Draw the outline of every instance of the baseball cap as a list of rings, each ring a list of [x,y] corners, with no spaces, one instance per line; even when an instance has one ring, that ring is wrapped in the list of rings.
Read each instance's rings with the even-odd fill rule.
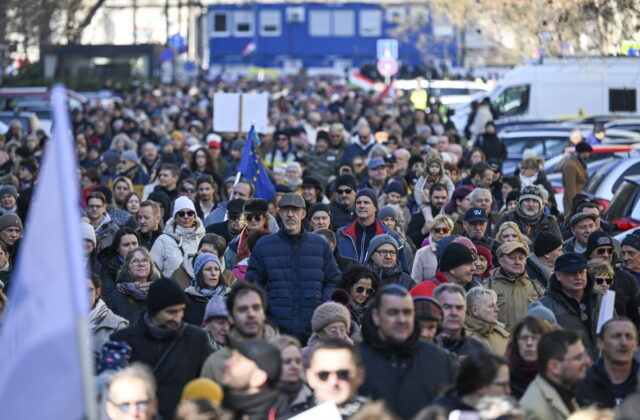
[[[588,262],[584,256],[576,253],[568,253],[561,256],[556,260],[555,265],[555,271],[572,272],[588,268]]]
[[[481,208],[477,207],[473,207],[466,211],[464,218],[464,221],[469,222],[479,222],[477,221],[485,222],[489,222],[489,219],[485,210]]]

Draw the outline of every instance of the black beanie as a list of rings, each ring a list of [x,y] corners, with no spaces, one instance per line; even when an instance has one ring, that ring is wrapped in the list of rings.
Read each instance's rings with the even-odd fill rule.
[[[534,253],[538,258],[545,255],[556,249],[562,245],[561,239],[550,233],[542,231],[544,232],[539,232],[534,241],[533,249]]]
[[[586,251],[582,254],[589,260],[589,255],[597,248],[601,246],[609,246],[615,249],[613,241],[610,235],[605,232],[601,230],[597,230],[590,234],[587,242],[587,246]]]
[[[439,270],[443,272],[451,270],[465,264],[474,262],[475,260],[471,250],[466,246],[460,243],[452,242],[445,249],[439,262]]]
[[[151,283],[147,298],[147,307],[149,315],[153,316],[160,311],[170,306],[182,304],[187,304],[184,292],[176,282],[166,277],[163,277]]]
[[[349,174],[345,174],[338,177],[337,178],[335,182],[336,189],[341,186],[347,186],[355,190],[357,189],[355,177]]]
[[[621,245],[625,245],[630,246],[636,249],[640,250],[640,233],[637,231],[635,231],[630,234],[629,234],[622,240]]]
[[[376,209],[377,211],[378,207],[378,197],[376,193],[373,189],[368,188],[364,188],[364,189],[359,190],[356,195],[356,200],[360,197],[365,196],[371,199],[372,202]]]
[[[263,370],[267,375],[267,381],[269,385],[275,384],[280,379],[281,363],[280,351],[274,345],[263,339],[252,339],[250,340],[235,340],[230,342],[231,347],[238,351],[246,358],[255,362],[259,369]]]

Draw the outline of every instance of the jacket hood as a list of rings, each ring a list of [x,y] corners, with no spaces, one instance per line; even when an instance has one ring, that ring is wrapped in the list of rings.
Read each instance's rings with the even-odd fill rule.
[[[377,143],[372,133],[369,137],[369,141],[366,145],[361,143],[359,135],[355,134],[357,135],[352,136],[352,140],[351,144],[356,144],[361,150],[365,151],[369,149],[374,145]]]
[[[412,357],[418,349],[420,333],[417,321],[414,321],[414,328],[410,336],[404,343],[398,344],[383,340],[378,334],[379,328],[374,324],[372,316],[373,307],[369,306],[365,312],[362,324],[362,334],[364,342],[377,352],[383,353],[387,357],[394,355],[407,358]]]
[[[506,338],[509,337],[509,333],[504,329],[504,324],[498,322],[497,324],[491,324],[473,316],[467,314],[465,321],[464,328],[472,332],[476,332],[486,337],[493,333],[499,334]]]

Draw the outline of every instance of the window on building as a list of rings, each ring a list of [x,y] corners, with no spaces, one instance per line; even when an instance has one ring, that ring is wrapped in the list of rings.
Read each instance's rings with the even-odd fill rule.
[[[216,11],[211,14],[211,26],[210,24],[211,32],[211,36],[216,37],[225,37],[229,36],[229,13],[225,11]]]
[[[404,6],[394,6],[386,8],[386,20],[390,22],[397,23],[401,23],[405,20],[406,14],[406,10]]]
[[[281,35],[281,21],[280,12],[277,10],[262,10],[259,15],[260,23],[260,35],[266,37],[277,37]]]
[[[249,37],[254,35],[254,14],[250,11],[234,11],[234,36],[239,37]]]
[[[309,13],[309,36],[331,36],[331,12],[324,10],[311,10]]]
[[[360,36],[367,37],[377,37],[381,36],[382,30],[381,28],[382,24],[382,10],[361,10],[360,13]]]
[[[352,37],[355,33],[355,16],[354,11],[350,10],[341,10],[333,12],[333,35],[336,36]]]
[[[609,111],[612,112],[636,112],[637,108],[636,95],[636,89],[609,89]]]

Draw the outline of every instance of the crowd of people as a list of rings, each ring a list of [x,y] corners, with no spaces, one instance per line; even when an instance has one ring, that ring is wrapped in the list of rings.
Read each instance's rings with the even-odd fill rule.
[[[601,217],[600,204],[582,193],[591,145],[580,140],[563,166],[565,178],[564,214],[559,211],[540,159],[528,152],[512,176],[501,173],[507,149],[497,136],[488,102],[479,103],[460,134],[437,97],[397,93],[387,97],[348,88],[322,79],[294,78],[271,82],[237,81],[154,87],[134,82],[130,88],[106,84],[118,101],[92,103],[71,112],[83,214],[82,227],[90,306],[89,321],[101,417],[109,419],[286,419],[331,402],[343,419],[448,419],[450,414],[463,412],[480,419],[517,419],[614,418],[634,418],[640,405],[637,356],[640,294],[640,233],[631,233],[619,244]],[[4,307],[12,285],[12,272],[20,241],[47,136],[43,131],[25,133],[19,123],[12,123],[0,142],[0,306]],[[275,196],[265,201],[249,175],[236,179],[246,140],[238,133],[215,133],[211,123],[212,92],[264,90],[270,94],[269,125],[255,146],[275,188]],[[615,314],[598,329],[599,312],[608,291],[615,291]]]

